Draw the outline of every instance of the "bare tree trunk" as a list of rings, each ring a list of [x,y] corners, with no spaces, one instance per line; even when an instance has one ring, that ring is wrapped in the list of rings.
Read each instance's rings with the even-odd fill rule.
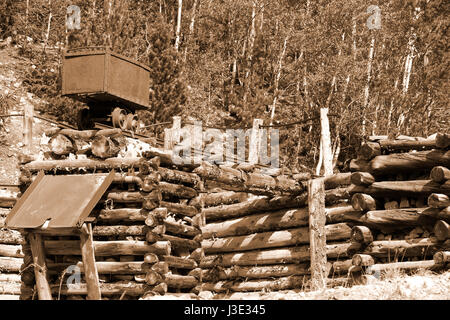
[[[180,40],[181,25],[182,13],[182,0],[178,0],[178,9],[177,22],[176,33],[175,48],[177,52],[178,52]]]
[[[362,122],[362,135],[365,136],[366,134],[366,113],[369,100],[369,90],[371,78],[371,74],[372,66],[374,51],[375,43],[375,39],[373,35],[372,38],[369,53],[369,57],[367,71],[367,80],[365,89],[364,94],[363,110],[362,111],[363,115],[361,116],[363,117]]]
[[[50,34],[51,26],[52,15],[51,4],[51,0],[48,1],[49,9],[49,14],[47,26],[47,30],[44,45],[43,52],[45,53],[47,45],[48,45],[49,38]]]
[[[29,0],[26,0],[26,9],[25,24],[26,31],[28,30],[28,26],[29,12]],[[27,31],[26,34],[27,35],[28,35]]]
[[[191,41],[191,36],[193,35],[194,31],[195,24],[196,12],[197,8],[198,0],[194,0],[194,2],[192,10],[191,21],[190,21],[188,37],[187,37],[189,44]],[[184,53],[184,60],[182,61],[186,62],[188,46],[187,44]]]
[[[256,2],[257,1],[253,2],[252,12],[251,25],[251,29],[249,39],[248,55],[247,60],[247,69],[244,77],[244,92],[243,101],[245,102],[247,101],[248,89],[249,88],[248,79],[251,72],[251,68],[252,58],[253,48],[256,35],[255,25],[256,13]]]
[[[271,115],[270,126],[271,124],[272,126],[275,113],[275,110],[279,92],[279,81],[281,76],[282,68],[282,63],[286,52],[287,42],[290,36],[286,36],[285,40],[284,40],[282,52],[281,52],[278,64],[278,70],[277,75],[275,81],[275,85],[273,102],[272,106]]]

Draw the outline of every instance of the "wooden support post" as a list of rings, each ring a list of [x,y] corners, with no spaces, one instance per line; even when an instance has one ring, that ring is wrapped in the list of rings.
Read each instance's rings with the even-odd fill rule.
[[[41,235],[36,233],[30,233],[29,238],[33,259],[35,277],[39,300],[52,300],[51,290],[48,282],[46,261],[45,260],[45,256],[44,247]]]
[[[80,236],[80,244],[85,275],[87,286],[88,296],[87,294],[87,299],[92,300],[101,300],[101,293],[99,285],[99,278],[97,268],[95,261],[95,255],[94,251],[93,238],[92,225],[84,223],[81,229],[82,232]]]
[[[249,155],[248,162],[252,164],[256,164],[259,162],[260,146],[260,142],[261,136],[260,131],[260,127],[263,123],[263,119],[254,119],[253,124],[253,128],[251,129],[251,133],[249,141]]]
[[[325,196],[324,183],[323,179],[314,179],[308,181],[308,199],[309,217],[310,239],[311,272],[311,282],[312,290],[317,290],[326,289],[327,271],[326,241],[325,226],[326,221],[325,208]]]
[[[321,108],[320,112],[321,130],[321,135],[323,158],[324,176],[328,176],[333,174],[333,167],[332,163],[333,157],[331,147],[331,142],[329,122],[328,115],[328,108]]]
[[[24,102],[24,108],[23,129],[23,143],[25,147],[25,152],[29,154],[31,153],[32,149],[32,131],[34,112],[34,106],[30,103],[26,101],[22,101]]]
[[[174,146],[178,143],[180,139],[181,123],[181,117],[179,116],[174,116],[173,119],[173,124],[172,128],[166,128],[164,131],[164,149],[167,150],[172,150]]]

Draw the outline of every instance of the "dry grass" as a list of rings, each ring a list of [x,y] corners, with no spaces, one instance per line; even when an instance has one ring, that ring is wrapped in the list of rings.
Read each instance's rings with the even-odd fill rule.
[[[403,271],[398,269],[393,269],[383,274],[380,279],[372,278],[374,280],[365,285],[356,285],[352,287],[338,287],[322,291],[308,292],[303,292],[292,290],[282,292],[260,293],[237,293],[230,295],[229,299],[242,300],[252,299],[267,300],[450,300],[450,270],[442,273],[437,273],[426,270],[421,270],[409,275]]]

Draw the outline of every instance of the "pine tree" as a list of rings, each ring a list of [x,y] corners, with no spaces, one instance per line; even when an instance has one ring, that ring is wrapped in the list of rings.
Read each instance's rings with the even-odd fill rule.
[[[171,117],[180,113],[181,107],[186,101],[185,85],[181,78],[181,68],[177,61],[178,57],[177,53],[172,43],[172,38],[170,32],[170,28],[161,17],[153,25],[150,33],[149,40],[152,45],[149,51],[149,62],[151,83],[150,96],[150,101],[151,109],[153,113],[154,121],[161,122],[169,120]]]

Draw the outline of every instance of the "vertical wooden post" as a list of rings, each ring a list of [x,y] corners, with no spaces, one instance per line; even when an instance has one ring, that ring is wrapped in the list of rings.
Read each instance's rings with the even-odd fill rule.
[[[32,130],[33,122],[34,110],[34,106],[30,103],[26,101],[24,101],[24,105],[23,136],[23,143],[26,148],[25,149],[26,153],[31,153],[32,149]]]
[[[333,161],[331,146],[330,130],[328,116],[328,108],[321,108],[320,112],[321,130],[321,141],[323,156],[324,176],[328,176],[333,174],[333,170],[332,159]]]
[[[84,223],[81,229],[82,232],[80,236],[81,244],[81,250],[87,288],[88,294],[86,299],[93,300],[101,300],[101,293],[99,285],[99,278],[97,268],[95,261],[95,255],[93,241],[92,225]]]
[[[251,133],[249,141],[249,153],[248,162],[252,164],[256,164],[259,162],[260,146],[260,142],[261,136],[260,131],[260,127],[263,123],[263,119],[254,119],[253,124],[253,128],[251,129]]]
[[[180,139],[181,121],[181,117],[177,116],[173,116],[173,124],[172,128],[166,128],[164,131],[164,149],[167,150],[172,150],[174,146],[178,143]]]
[[[30,233],[28,237],[32,253],[36,283],[38,294],[39,300],[52,300],[51,290],[48,281],[47,272],[47,268],[45,260],[45,255],[43,243],[41,235],[36,233]]]
[[[323,179],[314,179],[308,181],[308,198],[309,218],[310,240],[311,272],[311,282],[312,290],[326,289],[327,273],[326,239],[325,228],[326,219],[325,212],[325,192]]]

